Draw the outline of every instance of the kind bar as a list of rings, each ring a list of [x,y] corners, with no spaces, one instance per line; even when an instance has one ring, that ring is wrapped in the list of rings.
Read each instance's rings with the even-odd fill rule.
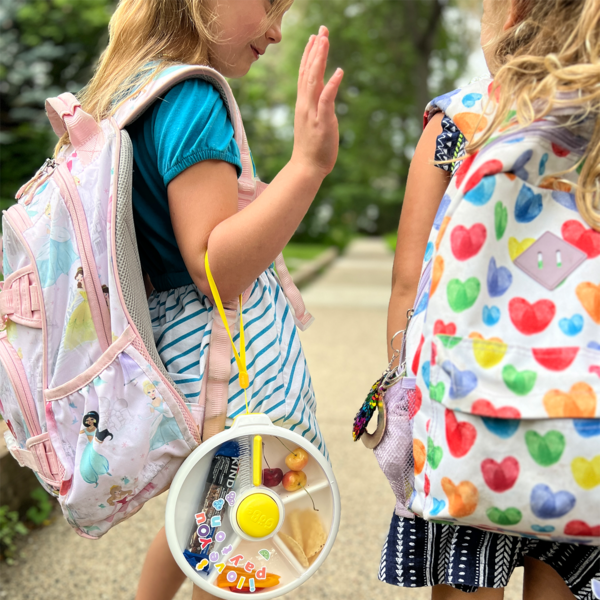
[[[220,446],[212,460],[202,496],[202,500],[196,514],[204,513],[206,519],[201,523],[197,523],[195,517],[193,529],[190,536],[190,540],[184,555],[189,564],[195,568],[197,564],[208,557],[215,544],[215,534],[219,528],[210,526],[213,517],[220,516],[223,523],[229,505],[224,499],[233,488],[239,468],[239,444],[235,441],[229,441]],[[217,507],[213,506],[216,501]],[[209,538],[211,542],[207,545]]]

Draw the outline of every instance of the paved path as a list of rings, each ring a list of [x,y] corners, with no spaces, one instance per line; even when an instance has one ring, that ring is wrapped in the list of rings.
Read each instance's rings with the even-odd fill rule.
[[[305,290],[304,297],[317,322],[302,337],[318,399],[318,418],[328,445],[342,496],[342,521],[337,541],[328,559],[314,577],[302,587],[285,597],[291,600],[391,600],[424,600],[430,597],[430,591],[400,589],[380,583],[377,579],[380,551],[394,507],[393,495],[371,452],[351,440],[352,420],[372,382],[379,376],[385,365],[385,324],[390,285],[392,257],[379,240],[359,240],[318,280]],[[88,599],[90,595],[99,600],[132,600],[146,548],[161,525],[166,498],[160,497],[151,502],[136,516],[115,528],[100,540],[93,542],[78,538],[60,517],[53,525],[29,535],[21,564],[11,568],[0,565],[0,597],[12,600],[39,600]],[[506,596],[506,600],[518,600],[521,572],[513,577]],[[175,600],[190,600],[191,587],[188,581],[178,594]]]

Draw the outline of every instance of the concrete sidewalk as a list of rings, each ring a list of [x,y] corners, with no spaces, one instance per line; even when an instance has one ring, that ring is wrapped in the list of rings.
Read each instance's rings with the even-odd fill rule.
[[[328,445],[342,497],[342,520],[337,541],[327,561],[308,583],[285,597],[291,600],[348,600],[395,599],[424,600],[430,597],[430,590],[400,589],[380,583],[377,576],[381,548],[388,529],[394,505],[394,497],[372,454],[361,444],[354,444],[351,437],[352,421],[372,383],[380,375],[386,364],[385,327],[391,277],[392,255],[380,240],[360,240],[353,243],[345,254],[336,260],[327,272],[303,292],[306,303],[317,321],[302,337],[318,400],[318,418]],[[23,558],[15,567],[0,566],[0,597],[12,600],[44,600],[83,599],[132,600],[147,547],[162,524],[166,497],[160,497],[148,503],[142,511],[95,542],[80,539],[60,517],[53,525],[28,535]],[[521,572],[520,568],[513,578],[505,596],[507,600],[520,599]],[[191,599],[191,586],[188,581],[177,595],[176,600]]]

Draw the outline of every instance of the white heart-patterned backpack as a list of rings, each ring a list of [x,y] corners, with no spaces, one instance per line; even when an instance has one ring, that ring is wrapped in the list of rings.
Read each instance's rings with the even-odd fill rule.
[[[408,377],[416,377],[416,401],[413,424],[414,490],[410,511],[427,518],[513,534],[568,542],[600,545],[600,233],[589,228],[577,210],[574,193],[580,160],[593,125],[583,120],[578,127],[564,127],[569,111],[562,111],[520,128],[513,113],[480,151],[466,159],[455,173],[438,212],[428,244],[421,285],[424,290],[408,329],[406,369]],[[429,110],[442,110],[456,122],[484,128],[488,118],[480,103],[482,95],[467,88],[435,100]]]
[[[165,370],[155,346],[137,248],[131,205],[133,150],[125,128],[165,92],[184,79],[201,77],[219,89],[230,115],[244,170],[238,181],[238,210],[242,210],[266,188],[255,176],[239,109],[224,77],[208,67],[182,65],[163,70],[151,82],[119,107],[114,116],[99,123],[83,111],[75,96],[66,94],[47,100],[46,109],[54,131],[60,136],[68,131],[70,142],[54,160],[49,160],[19,192],[17,204],[5,211],[3,219],[3,285],[0,294],[0,313],[5,324],[0,334],[0,411],[9,428],[5,435],[8,448],[20,465],[32,468],[47,491],[57,497],[68,522],[84,537],[98,538],[168,487],[182,461],[200,442],[225,428],[231,354],[225,329],[218,319],[213,321],[206,383],[198,402],[188,403]],[[280,283],[295,312],[295,322],[302,330],[312,321],[280,255],[276,262]],[[162,445],[149,443],[158,423],[169,442]],[[231,327],[237,322],[237,303],[225,308]]]

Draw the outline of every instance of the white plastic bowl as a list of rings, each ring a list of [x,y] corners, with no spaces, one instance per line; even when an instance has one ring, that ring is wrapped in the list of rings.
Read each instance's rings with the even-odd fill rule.
[[[309,567],[304,569],[282,540],[278,532],[271,538],[261,541],[247,541],[235,532],[228,517],[223,519],[221,530],[227,533],[227,544],[234,547],[225,559],[241,553],[259,569],[264,566],[281,577],[280,582],[277,586],[246,594],[268,600],[290,592],[310,578],[322,564],[332,548],[339,527],[341,507],[338,488],[331,466],[321,453],[307,440],[300,435],[282,427],[275,426],[265,414],[240,415],[234,422],[231,428],[202,443],[185,461],[177,472],[170,489],[166,509],[166,535],[171,552],[183,572],[199,587],[221,599],[240,600],[240,594],[217,586],[216,581],[218,574],[212,563],[209,574],[196,571],[186,560],[183,554],[188,544],[195,525],[194,515],[198,512],[210,465],[216,451],[223,443],[239,437],[259,435],[263,437],[265,458],[271,468],[281,468],[285,474],[287,468],[284,461],[290,450],[300,447],[307,451],[310,457],[307,466],[303,469],[308,479],[307,489],[313,497],[325,530],[329,530],[325,545]],[[287,492],[281,484],[272,490],[279,494],[288,517],[295,509],[312,509],[312,500],[304,490]],[[291,530],[285,520],[279,531],[291,535]],[[258,554],[258,550],[268,550],[271,557],[267,560]],[[238,491],[239,478],[232,490]]]

